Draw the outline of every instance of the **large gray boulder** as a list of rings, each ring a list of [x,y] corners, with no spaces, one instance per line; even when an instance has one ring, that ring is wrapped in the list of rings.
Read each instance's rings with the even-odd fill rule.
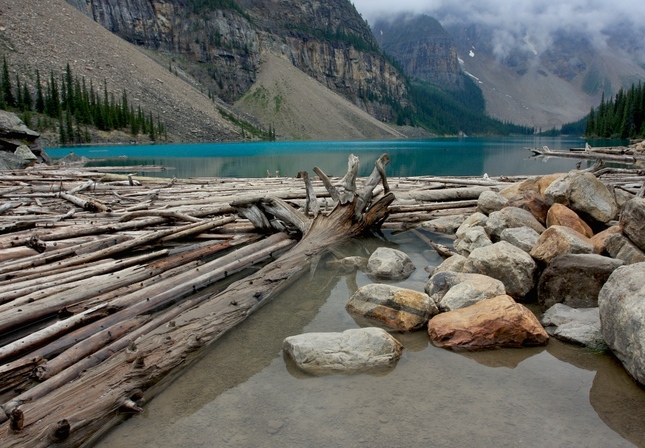
[[[615,233],[608,236],[605,241],[605,247],[610,256],[624,261],[627,264],[631,264],[645,262],[645,252],[638,248],[631,240],[620,233]]]
[[[30,153],[37,158],[37,162],[50,163],[50,159],[43,149],[39,142],[40,135],[36,132],[28,128],[22,120],[14,113],[2,110],[0,110],[0,152],[14,154],[17,149],[21,148],[19,152],[16,156],[23,164],[27,165],[34,162],[34,159],[28,161],[21,154],[26,154],[30,157],[22,146],[28,148]],[[7,167],[7,162],[0,162],[2,164]],[[2,159],[5,160],[4,153]]]
[[[378,280],[403,280],[409,277],[416,268],[408,255],[399,250],[385,247],[379,247],[372,253],[364,270],[369,277]]]
[[[472,305],[482,300],[506,294],[505,288],[502,282],[485,275],[470,273],[440,272],[430,278],[425,287],[425,291],[436,304],[440,311],[444,312],[462,308]]]
[[[626,369],[641,385],[645,385],[645,281],[645,263],[638,263],[620,267],[614,271],[599,293],[599,305],[602,333],[607,344]]]
[[[348,312],[379,321],[389,327],[404,331],[415,330],[425,325],[430,317],[438,313],[435,303],[427,294],[412,290],[384,284],[368,284],[358,289],[350,298],[346,306]]]
[[[437,233],[454,234],[459,227],[464,221],[466,219],[466,215],[462,214],[454,215],[441,217],[428,221],[422,223],[421,227],[426,230]]]
[[[626,203],[620,215],[620,223],[623,233],[638,247],[642,250],[645,250],[645,198],[635,197]]]
[[[557,303],[562,303],[573,308],[590,308],[598,306],[598,294],[613,271],[624,264],[623,261],[595,254],[565,254],[555,258],[543,272],[538,282],[538,301],[544,311],[550,308]]]
[[[371,328],[352,329],[339,333],[310,333],[287,337],[283,342],[283,349],[294,361],[299,368],[311,374],[342,373],[355,373],[392,366],[397,362],[402,353],[403,347],[399,342],[383,329],[370,327]]]
[[[507,294],[517,299],[523,298],[535,287],[536,279],[537,265],[531,256],[522,250],[505,241],[501,241],[489,246],[475,249],[466,260],[463,272],[478,273],[500,280],[504,284]]]
[[[467,217],[459,227],[455,233],[458,239],[469,229],[476,226],[485,226],[488,219],[488,216],[480,212],[476,212]]]
[[[486,190],[488,191],[484,191],[479,195],[477,205],[477,211],[482,213],[488,215],[493,212],[501,210],[505,206],[508,201],[508,199],[500,194],[490,190]]]
[[[465,231],[460,237],[456,239],[453,245],[457,253],[464,256],[468,256],[474,249],[491,245],[492,243],[484,228],[480,226],[474,226]]]
[[[596,178],[592,173],[580,171],[571,171],[564,176],[553,181],[546,189],[544,194],[547,204],[551,205],[555,203],[559,203],[567,206],[584,217],[590,217],[599,222],[605,223],[615,218],[618,212],[618,208],[613,194],[608,187]]]
[[[450,257],[446,259],[436,267],[430,271],[430,275],[434,275],[441,272],[463,272],[463,270],[467,260],[467,258],[459,254],[455,254]]]
[[[515,246],[528,253],[531,251],[537,242],[540,235],[533,229],[528,227],[520,227],[516,228],[504,229],[500,236],[501,241],[506,241]]]
[[[543,314],[541,322],[546,328],[547,332],[558,339],[568,342],[577,344],[594,350],[603,351],[608,348],[602,335],[599,311],[599,307],[587,308],[573,308],[561,303],[556,303]]]
[[[486,228],[493,241],[499,241],[502,231],[509,228],[527,227],[531,228],[540,234],[545,231],[545,227],[528,211],[517,207],[506,207],[499,211],[491,213],[486,223]]]

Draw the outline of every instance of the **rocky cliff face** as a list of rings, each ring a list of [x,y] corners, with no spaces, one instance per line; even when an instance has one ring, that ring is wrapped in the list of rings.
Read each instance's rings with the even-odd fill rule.
[[[457,48],[452,38],[444,29],[436,19],[426,15],[421,15],[413,17],[400,16],[394,20],[381,20],[376,22],[372,28],[375,36],[382,49],[397,61],[409,76],[420,79],[450,90],[463,88],[463,80],[457,54]]]
[[[169,68],[175,67],[187,72],[209,91],[229,101],[239,98],[254,82],[265,51],[287,57],[298,68],[378,118],[392,119],[391,102],[402,102],[405,94],[405,82],[399,73],[382,56],[368,26],[347,0],[318,1],[314,0],[239,0],[235,2],[210,2],[190,0],[66,0],[72,5],[114,33],[135,44],[156,51],[159,60],[167,55]]]

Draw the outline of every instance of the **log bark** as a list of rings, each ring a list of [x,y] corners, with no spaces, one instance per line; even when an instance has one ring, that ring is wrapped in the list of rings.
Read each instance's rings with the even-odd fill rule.
[[[0,442],[5,446],[46,446],[54,433],[60,432],[68,446],[77,446],[87,440],[119,412],[141,410],[137,400],[141,391],[152,392],[151,386],[159,382],[171,372],[187,364],[191,358],[186,356],[210,344],[270,299],[298,275],[306,272],[310,260],[331,246],[342,243],[370,229],[379,227],[388,214],[388,206],[395,200],[380,173],[387,162],[387,155],[378,159],[382,167],[377,167],[362,190],[347,184],[340,186],[346,191],[354,191],[352,199],[344,204],[337,205],[329,215],[317,215],[298,244],[278,259],[251,275],[230,285],[225,291],[210,296],[196,307],[183,312],[174,319],[175,325],[157,329],[154,333],[143,333],[130,350],[123,350],[123,338],[118,341],[122,345],[104,349],[63,371],[2,407],[10,420],[0,428]],[[373,197],[374,190],[379,182],[383,183],[384,196]],[[90,359],[104,359],[99,365],[89,369]],[[351,166],[344,182],[352,178]],[[85,370],[84,374],[78,378],[78,372]]]

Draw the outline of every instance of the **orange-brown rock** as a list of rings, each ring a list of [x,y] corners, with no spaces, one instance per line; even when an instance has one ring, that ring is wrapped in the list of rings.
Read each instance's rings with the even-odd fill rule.
[[[519,197],[524,196],[525,193],[530,192],[536,193],[541,196],[551,183],[557,179],[564,176],[567,173],[557,173],[548,175],[531,177],[521,182],[512,185],[501,190],[500,194],[510,200],[514,197]]]
[[[566,226],[589,238],[593,237],[593,232],[589,225],[578,216],[579,215],[563,204],[555,203],[549,208],[546,219],[547,228],[554,225]]]
[[[548,264],[559,255],[570,253],[575,254],[588,254],[593,253],[594,247],[590,239],[570,228],[565,226],[553,225],[540,235],[536,244],[531,251],[530,254],[533,258]]]
[[[428,333],[433,343],[439,347],[473,349],[543,345],[548,342],[548,335],[534,314],[526,307],[516,302],[508,295],[503,295],[481,301],[471,306],[437,315],[428,322]]]
[[[591,238],[591,241],[594,247],[594,253],[598,254],[602,254],[606,250],[607,246],[607,239],[612,235],[617,233],[621,233],[621,229],[619,225],[615,225],[608,228],[598,233]]]

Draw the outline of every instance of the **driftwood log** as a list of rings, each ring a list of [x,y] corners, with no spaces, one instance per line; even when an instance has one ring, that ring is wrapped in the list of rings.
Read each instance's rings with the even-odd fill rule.
[[[133,300],[133,304],[124,305],[118,320],[119,329],[108,326],[44,364],[41,356],[33,356],[14,369],[23,369],[34,366],[41,383],[6,402],[3,407],[7,420],[0,429],[0,443],[4,446],[49,446],[54,443],[64,446],[78,446],[88,440],[118,413],[140,412],[142,402],[153,386],[173,371],[189,362],[192,353],[207,345],[246,317],[307,269],[311,259],[328,248],[382,224],[395,197],[389,190],[384,170],[389,160],[385,154],[378,159],[373,172],[362,186],[355,185],[359,159],[351,155],[348,165],[348,174],[336,185],[320,169],[316,169],[336,206],[327,215],[312,207],[307,215],[292,207],[285,200],[265,195],[232,203],[262,232],[284,230],[262,243],[268,249],[251,248],[249,256],[262,259],[267,255],[288,251],[258,271],[232,284],[222,292],[198,296],[148,322],[143,332],[141,314],[154,305],[147,300]],[[235,255],[231,266],[207,267],[197,281],[194,275],[181,285],[199,284],[219,270],[234,272],[244,261]],[[9,344],[0,355],[7,357],[22,352],[23,345],[36,339],[39,333]],[[143,235],[105,249],[107,256],[117,252],[120,245],[136,246],[131,241],[154,241],[150,236]],[[165,286],[159,293],[163,300],[176,300],[185,293]],[[309,205],[318,201],[307,176],[303,176]],[[113,328],[115,333],[137,328],[127,336],[112,342],[108,328]],[[78,313],[78,321],[107,307],[99,304],[84,313]],[[96,257],[74,255],[69,260],[60,263],[67,267],[75,265],[74,258],[92,261]],[[13,265],[23,270],[25,261],[8,265],[2,272],[11,273]],[[173,234],[170,229],[158,232],[156,240]],[[382,184],[382,194],[375,195],[374,190]],[[292,242],[295,237],[299,241],[294,247]],[[187,227],[204,224],[200,221]]]
[[[526,177],[413,177],[385,178],[386,155],[379,158],[369,178],[357,178],[358,159],[350,155],[346,176],[334,179],[316,167],[314,177],[303,171],[296,178],[240,179],[163,179],[83,170],[39,167],[0,174],[0,364],[0,447],[90,445],[100,431],[132,412],[140,412],[144,403],[192,361],[201,350],[277,294],[301,274],[314,269],[322,252],[342,253],[333,246],[370,229],[406,230],[447,258],[451,249],[437,244],[417,224],[437,217],[475,212],[478,193],[485,189],[497,191]],[[645,192],[642,170],[603,167],[601,163],[591,171],[609,186],[633,194]]]

